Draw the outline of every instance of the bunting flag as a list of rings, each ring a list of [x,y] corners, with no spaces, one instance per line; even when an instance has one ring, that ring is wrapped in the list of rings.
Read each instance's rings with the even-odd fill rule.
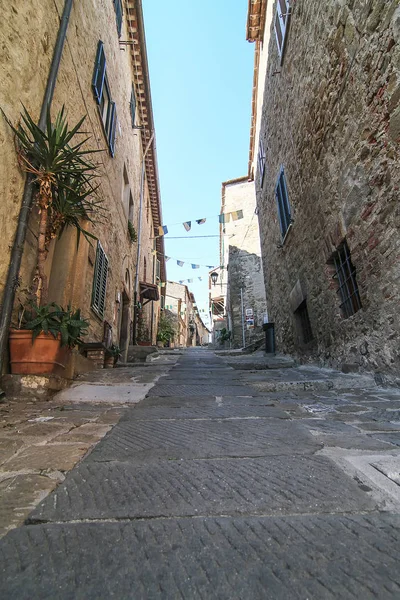
[[[202,281],[203,278],[202,277],[198,277],[199,281]]]
[[[217,268],[215,266],[207,265],[205,266],[209,269],[212,269]]]
[[[230,221],[231,213],[221,213],[219,216],[219,223],[222,224],[228,223]]]
[[[199,225],[204,224],[206,222],[206,218],[204,218],[196,220],[196,223]]]
[[[193,279],[188,279],[187,281],[188,283],[192,283],[193,281]]]
[[[165,287],[166,286],[166,282],[161,282],[160,286],[161,284],[161,288]]]
[[[161,236],[166,235],[168,233],[168,229],[167,226],[159,226],[158,229],[158,235]]]
[[[169,256],[164,256],[166,262],[171,259],[170,258]]]
[[[243,210],[237,210],[239,211],[234,211],[231,213],[232,217],[232,220],[235,221],[243,218]]]
[[[177,265],[181,267],[184,265],[184,262],[179,260],[177,260]]]
[[[191,227],[191,221],[186,221],[188,222],[184,222],[183,225],[185,229],[187,232],[190,231]]]
[[[196,269],[200,268],[200,265],[192,264],[191,267],[192,265],[192,269]]]
[[[153,255],[157,255],[157,250],[151,250],[151,254]]]
[[[183,284],[184,282],[184,280],[179,280],[179,284]]]

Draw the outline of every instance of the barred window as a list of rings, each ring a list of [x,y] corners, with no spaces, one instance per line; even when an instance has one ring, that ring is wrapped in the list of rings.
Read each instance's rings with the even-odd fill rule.
[[[335,269],[334,278],[337,280],[338,288],[337,292],[341,300],[340,307],[344,318],[347,318],[358,312],[362,306],[356,279],[356,270],[351,261],[350,251],[345,240],[333,255],[332,259]]]
[[[258,157],[257,164],[258,162],[258,170],[259,184],[262,188],[265,171],[266,155],[262,139],[260,138],[259,144]]]
[[[94,273],[91,307],[102,319],[105,311],[106,292],[108,272],[108,267],[109,261],[99,241],[98,243],[97,249]]]
[[[291,215],[291,211],[288,194],[286,180],[283,166],[282,166],[279,174],[278,179],[275,190],[277,205],[279,219],[282,238],[284,238],[287,232],[292,221]]]
[[[282,63],[286,38],[290,15],[290,5],[289,0],[277,0],[275,21],[274,26],[278,50],[280,58]]]

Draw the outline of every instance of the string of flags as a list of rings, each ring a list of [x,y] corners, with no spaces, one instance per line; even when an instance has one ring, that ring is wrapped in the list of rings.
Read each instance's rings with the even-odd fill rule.
[[[184,261],[177,259],[175,259],[178,266],[182,267],[186,264],[190,264],[192,269],[198,269],[201,267],[205,267],[210,270],[215,268],[215,265],[195,264],[191,263],[187,263]],[[151,253],[156,256],[157,255],[162,254],[156,250],[152,250]],[[165,261],[169,261],[172,257],[171,257],[164,255]]]
[[[235,221],[243,218],[243,210],[239,210],[226,213],[222,213],[218,215],[219,223],[224,224],[230,222],[230,220]],[[160,237],[168,234],[168,228],[166,225],[158,226],[158,235],[155,237]],[[192,221],[187,221],[182,223],[183,226],[186,232],[190,232],[192,225]],[[207,220],[205,217],[200,219],[196,219],[195,222],[198,225],[204,224]]]

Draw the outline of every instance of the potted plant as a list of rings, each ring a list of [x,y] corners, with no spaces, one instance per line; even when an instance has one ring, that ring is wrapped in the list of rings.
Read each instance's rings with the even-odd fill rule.
[[[78,141],[76,137],[84,133],[81,129],[84,117],[74,127],[69,128],[63,107],[53,123],[48,109],[45,131],[37,126],[25,108],[21,116],[21,120],[16,127],[5,117],[15,135],[18,160],[22,170],[34,176],[34,184],[37,188],[36,199],[38,210],[38,243],[37,274],[32,285],[32,290],[36,300],[31,321],[25,319],[25,335],[12,329],[10,341],[10,359],[13,373],[26,369],[28,373],[36,373],[51,372],[48,359],[35,361],[21,361],[20,351],[25,357],[37,352],[39,360],[43,356],[39,346],[44,339],[55,347],[53,355],[59,358],[58,352],[65,347],[71,348],[79,342],[80,336],[87,330],[87,321],[81,318],[79,310],[74,312],[69,308],[65,311],[60,307],[48,301],[48,283],[45,267],[51,241],[63,232],[66,227],[74,227],[77,231],[77,244],[82,233],[86,239],[97,239],[94,235],[82,227],[83,219],[94,224],[94,215],[99,213],[101,203],[96,196],[95,178],[98,176],[97,167],[88,157],[98,150],[89,150],[84,147],[87,137]],[[54,360],[54,368],[58,369],[62,362]],[[13,355],[18,347],[18,356]],[[25,343],[25,351],[21,349]]]
[[[158,327],[157,338],[157,346],[163,347],[171,343],[174,338],[176,334],[176,325],[175,325],[172,313],[170,314],[166,314],[166,311],[163,311],[160,316]]]
[[[16,374],[54,374],[63,375],[65,367],[69,357],[71,349],[82,344],[82,337],[86,335],[89,324],[88,320],[82,317],[79,309],[75,310],[68,306],[66,310],[54,302],[40,307],[31,302],[31,310],[22,312],[20,323],[22,328],[10,330],[9,336],[11,373]]]
[[[106,349],[105,357],[104,368],[114,368],[114,367],[118,361],[118,360],[121,355],[121,351],[118,345],[114,344],[113,343],[110,347]]]

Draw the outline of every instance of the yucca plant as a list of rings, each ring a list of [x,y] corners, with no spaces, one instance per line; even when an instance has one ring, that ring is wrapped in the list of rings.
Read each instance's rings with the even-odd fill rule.
[[[45,131],[40,130],[24,106],[19,124],[15,127],[5,115],[7,122],[15,134],[19,164],[22,170],[34,175],[34,182],[38,185],[37,202],[39,210],[38,257],[37,263],[38,281],[36,292],[39,305],[46,305],[48,301],[48,283],[44,268],[50,241],[68,226],[73,226],[78,230],[78,241],[80,232],[87,237],[96,238],[92,234],[82,228],[81,223],[83,219],[94,222],[94,215],[101,202],[95,198],[96,189],[95,180],[98,175],[98,167],[89,158],[98,150],[89,150],[84,147],[89,137],[76,141],[78,136],[85,134],[81,129],[85,116],[74,127],[70,128],[66,119],[64,106],[60,111],[53,123],[48,109]]]

